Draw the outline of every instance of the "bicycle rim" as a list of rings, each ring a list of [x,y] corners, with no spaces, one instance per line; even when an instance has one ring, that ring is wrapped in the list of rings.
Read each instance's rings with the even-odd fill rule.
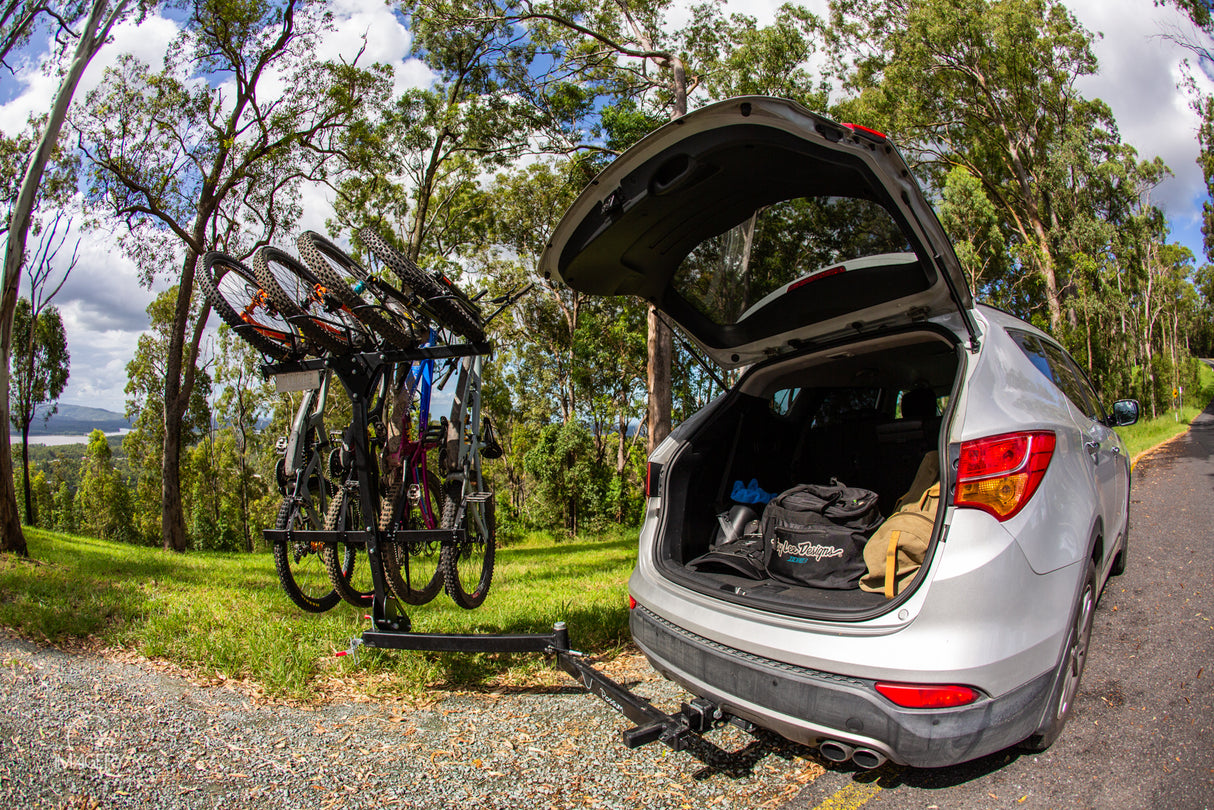
[[[399,348],[410,349],[417,345],[417,330],[375,293],[375,287],[366,285],[370,276],[365,269],[330,241],[312,231],[306,231],[297,238],[297,247],[304,262],[326,288],[350,310],[351,314],[372,331]],[[364,294],[356,293],[343,276],[351,278],[364,289]],[[396,304],[402,304],[405,299],[402,295]]]
[[[333,608],[341,598],[332,588],[325,562],[322,558],[321,544],[295,540],[288,542],[275,542],[273,549],[274,562],[282,588],[291,601],[306,612],[321,613]],[[308,530],[321,528],[308,518],[307,510],[294,498],[286,498],[280,506],[275,524],[276,529]]]
[[[220,252],[213,251],[203,255],[201,272],[195,273],[199,287],[217,314],[241,337],[258,351],[276,360],[291,360],[300,353],[300,341],[290,324],[281,315],[250,269],[234,258]]]
[[[345,601],[357,607],[366,607],[372,604],[374,592],[373,581],[367,556],[359,553],[356,547],[341,543],[327,543],[323,545],[322,554],[332,588]],[[362,511],[357,490],[341,486],[331,501],[325,519],[325,531],[339,531],[361,529],[366,525],[361,519]],[[345,558],[353,558],[349,566],[343,566]]]
[[[491,584],[495,555],[493,507],[469,501],[460,517],[461,496],[458,487],[452,487],[443,510],[443,528],[463,528],[465,532],[464,540],[443,546],[441,558],[445,587],[448,594],[461,608],[470,609],[480,606],[484,602]]]
[[[272,246],[263,246],[253,255],[253,270],[256,277],[287,320],[303,334],[309,343],[318,349],[341,353],[350,351],[354,347],[355,339],[356,321],[327,304],[319,281],[307,268],[287,252]]]

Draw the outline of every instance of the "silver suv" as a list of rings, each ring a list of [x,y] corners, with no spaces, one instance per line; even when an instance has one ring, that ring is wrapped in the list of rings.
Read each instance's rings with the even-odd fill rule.
[[[1040,750],[1054,741],[1068,717],[1083,669],[1096,601],[1105,580],[1125,567],[1131,465],[1113,427],[1137,421],[1138,403],[1123,399],[1106,412],[1081,367],[1048,335],[1007,313],[976,304],[950,242],[899,153],[881,133],[824,119],[787,100],[748,96],[704,107],[654,132],[614,161],[571,205],[540,260],[545,273],[584,293],[638,296],[652,303],[720,367],[739,374],[732,388],[679,426],[650,458],[648,497],[636,568],[630,580],[632,636],[657,670],[744,724],[755,724],[819,749],[829,759],[873,768],[888,759],[913,766],[945,766],[1018,744]],[[872,491],[884,519],[925,469],[944,495],[926,531],[923,563],[892,591],[805,585],[767,574],[755,527],[765,498],[801,484],[838,482]],[[700,564],[741,537],[752,539],[750,568]]]

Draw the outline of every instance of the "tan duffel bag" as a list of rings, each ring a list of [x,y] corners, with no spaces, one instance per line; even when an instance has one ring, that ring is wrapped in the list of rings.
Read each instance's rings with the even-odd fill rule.
[[[863,555],[867,570],[860,581],[860,589],[870,592],[883,592],[886,598],[892,598],[903,590],[922,565],[932,534],[940,499],[940,486],[938,478],[938,458],[932,452],[921,467],[919,473],[928,473],[933,465],[936,472],[936,482],[921,493],[917,500],[908,501],[906,496],[899,500],[899,509],[883,523],[866,543]],[[917,490],[918,486],[912,485],[911,494]]]

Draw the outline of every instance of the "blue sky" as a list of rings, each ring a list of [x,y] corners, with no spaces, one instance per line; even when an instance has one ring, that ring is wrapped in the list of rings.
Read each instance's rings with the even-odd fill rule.
[[[1089,98],[1101,98],[1111,106],[1124,140],[1134,146],[1143,158],[1160,155],[1175,173],[1157,189],[1152,200],[1166,211],[1174,238],[1201,256],[1200,214],[1206,192],[1195,160],[1197,119],[1186,96],[1177,89],[1186,52],[1160,35],[1173,30],[1189,30],[1185,19],[1170,8],[1158,8],[1149,0],[1071,0],[1067,4],[1089,30],[1103,34],[1094,45],[1100,64],[1099,74],[1082,79],[1080,89]],[[61,401],[119,411],[124,410],[125,367],[147,322],[145,309],[154,294],[138,285],[135,269],[121,254],[112,235],[94,232],[82,235],[81,261],[55,302],[64,314],[72,360],[71,378]],[[324,40],[325,55],[352,57],[367,36],[366,60],[395,65],[397,87],[421,86],[431,78],[425,66],[408,57],[411,36],[381,0],[340,0],[329,5],[338,31]],[[177,31],[174,20],[156,16],[137,29],[123,27],[90,68],[77,99],[98,82],[102,72],[121,52],[129,52],[156,66],[163,57],[164,46]],[[35,76],[25,82],[6,75],[0,83],[0,131],[15,132],[31,113],[47,109],[58,83],[54,77]],[[322,230],[330,202],[319,190],[309,190],[304,199],[305,216],[298,229]],[[771,19],[779,3],[774,0],[735,1],[728,6],[764,21]],[[812,0],[806,4],[819,11],[826,3]],[[1207,87],[1213,86],[1205,76],[1198,77]],[[676,12],[671,24],[681,23]],[[180,262],[166,257],[167,264]]]

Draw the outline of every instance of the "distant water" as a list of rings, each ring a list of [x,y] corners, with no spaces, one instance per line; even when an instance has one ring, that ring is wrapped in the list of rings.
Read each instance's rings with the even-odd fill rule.
[[[78,435],[30,435],[29,445],[39,445],[52,446],[76,444],[87,444],[90,434],[82,434]],[[21,440],[20,435],[10,433],[10,445],[19,447]],[[118,431],[107,432],[106,436],[118,436],[127,434],[130,430],[125,428]]]

